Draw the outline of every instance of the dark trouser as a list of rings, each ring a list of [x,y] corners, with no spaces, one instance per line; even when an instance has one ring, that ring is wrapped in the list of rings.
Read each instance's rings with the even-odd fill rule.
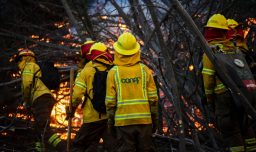
[[[98,147],[100,138],[103,138],[104,141],[104,139],[103,136],[107,129],[107,120],[100,120],[100,121],[88,123],[85,123],[83,124],[78,132],[75,137],[72,148],[72,152],[97,152]]]
[[[222,133],[224,141],[231,147],[236,147],[245,145],[244,144],[244,139],[252,138],[255,137],[255,136],[250,123],[249,123],[247,115],[242,107],[237,107],[239,106],[235,104],[232,97],[229,92],[224,93],[219,95],[216,95],[215,102],[215,112],[217,119],[217,126],[221,133]]]
[[[49,138],[51,138],[54,134],[54,133],[50,127],[50,118],[51,112],[53,107],[56,102],[54,98],[49,94],[44,94],[36,99],[33,103],[32,106],[32,110],[35,120],[36,133],[39,141],[44,141],[45,145],[48,143]],[[66,143],[63,141],[61,142],[59,138],[58,141],[54,139],[54,145],[51,144],[51,146],[54,146],[59,151],[64,151],[65,147],[61,146],[59,144],[66,145],[62,143]],[[57,140],[57,137],[56,138]]]
[[[152,125],[150,124],[148,125],[136,125],[122,126],[118,126],[117,129],[117,136],[118,140],[123,141],[123,145],[119,148],[118,152],[154,152],[154,149],[152,139]]]

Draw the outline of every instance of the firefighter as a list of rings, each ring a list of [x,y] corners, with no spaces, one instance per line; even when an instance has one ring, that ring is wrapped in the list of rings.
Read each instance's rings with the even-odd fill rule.
[[[237,22],[233,19],[227,19],[227,21],[229,29],[227,35],[227,36],[235,45],[238,49],[242,51],[245,55],[246,60],[254,76],[254,80],[256,77],[256,53],[248,48],[244,33],[243,29],[242,24]]]
[[[245,53],[249,51],[248,47],[246,43],[246,39],[244,37],[244,33],[242,28],[242,24],[240,24],[236,21],[233,19],[227,19],[227,22],[229,30],[228,30],[227,34],[227,38],[232,41],[233,41],[234,45],[239,48],[239,49]]]
[[[107,52],[107,48],[105,44],[99,42],[93,44],[88,53],[91,57],[92,62],[92,66],[85,66],[80,73],[75,82],[75,85],[73,89],[72,102],[72,114],[68,117],[73,117],[75,110],[82,101],[85,100],[83,104],[83,124],[79,130],[73,142],[73,146],[72,151],[75,152],[79,151],[96,152],[99,142],[100,138],[102,138],[107,129],[107,114],[101,114],[95,110],[91,101],[93,97],[93,79],[96,72],[96,67],[99,71],[103,71],[107,69],[107,66],[112,65],[113,60],[111,55]],[[105,137],[102,139],[105,141]],[[84,97],[85,93],[87,95]]]
[[[254,60],[253,56],[253,52],[249,50],[247,44],[246,45],[246,40],[244,37],[244,32],[242,26],[242,24],[237,22],[233,19],[227,19],[227,22],[229,29],[227,33],[227,38],[231,41],[232,41],[239,51],[243,52],[243,53],[250,68],[252,72]],[[243,124],[249,126],[247,130],[249,131],[244,131],[245,145],[246,151],[250,151],[250,149],[252,149],[256,151],[256,142],[255,137],[253,132],[252,134],[251,128],[252,124],[252,120],[247,118],[243,118],[246,120],[244,120],[246,124]],[[256,100],[256,96],[254,95],[254,97],[252,96],[253,97],[248,99],[251,101]],[[254,107],[256,107],[254,102],[251,102]],[[254,93],[255,95],[256,90],[255,89]],[[250,92],[251,94],[254,92]]]
[[[119,149],[120,152],[133,152],[137,151],[146,152],[153,151],[152,134],[152,122],[154,129],[157,125],[157,103],[158,99],[156,87],[153,77],[152,72],[147,66],[141,63],[140,56],[140,44],[136,40],[133,34],[126,32],[119,36],[118,41],[114,43],[115,54],[114,55],[114,62],[115,66],[109,71],[107,79],[107,89],[106,98],[105,102],[107,111],[108,119],[108,128],[116,127],[117,140],[124,141],[123,145]]]
[[[39,67],[36,63],[36,56],[31,50],[25,49],[18,52],[18,55],[16,59],[18,63],[19,70],[21,71],[22,85],[22,93],[23,103],[26,108],[32,112],[35,119],[35,125],[37,137],[38,141],[44,140],[41,142],[36,142],[35,146],[36,151],[45,151],[45,144],[50,145],[54,147],[59,151],[63,151],[66,144],[60,137],[51,130],[49,125],[50,123],[50,115],[53,107],[56,102],[51,92],[43,83],[40,79],[42,74]]]
[[[231,95],[230,91],[228,89],[219,78],[213,65],[205,54],[203,56],[203,70],[202,70],[204,85],[205,92],[209,106],[215,110],[216,122],[217,127],[221,133],[226,144],[228,144],[230,152],[235,152],[254,151],[256,147],[252,145],[256,142],[255,138],[251,138],[250,138],[249,142],[253,144],[245,147],[244,140],[244,133],[251,131],[246,125],[246,129],[242,126],[245,114],[240,106],[236,105],[234,100]],[[215,14],[210,17],[205,28],[204,35],[209,44],[212,49],[213,53],[217,54],[230,54],[235,53],[236,48],[233,42],[227,38],[228,27],[226,18],[220,14]],[[252,135],[254,137],[253,132]]]
[[[89,40],[87,41],[86,41],[81,45],[80,50],[80,60],[77,66],[78,68],[75,80],[75,82],[78,77],[79,77],[80,73],[85,66],[92,66],[91,58],[90,54],[88,54],[90,51],[90,49],[95,42],[96,41]],[[67,110],[67,115],[66,119],[67,121],[68,117],[70,114],[69,115]],[[67,106],[66,108],[68,108]]]

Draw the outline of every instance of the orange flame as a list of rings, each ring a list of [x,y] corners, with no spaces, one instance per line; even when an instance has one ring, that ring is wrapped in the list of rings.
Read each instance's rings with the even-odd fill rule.
[[[101,19],[106,20],[108,17],[109,16],[101,16]]]
[[[36,39],[40,38],[39,37],[38,35],[31,35],[31,38]]]
[[[54,23],[54,26],[58,28],[61,28],[65,26],[65,23],[63,22],[58,22]]]
[[[68,124],[68,122],[66,119],[66,108],[69,104],[70,99],[69,92],[70,94],[70,90],[68,86],[68,82],[64,82],[60,84],[60,89],[58,92],[54,94],[55,97],[58,101],[58,103],[56,103],[52,111],[51,116],[51,121],[50,126],[56,128],[67,128]],[[83,121],[82,112],[80,108],[78,108],[74,115],[74,117],[72,120],[72,126],[75,127],[79,127],[82,125]],[[66,139],[67,135],[66,133],[60,133],[60,135],[62,139]],[[75,135],[74,133],[71,137],[73,138]]]

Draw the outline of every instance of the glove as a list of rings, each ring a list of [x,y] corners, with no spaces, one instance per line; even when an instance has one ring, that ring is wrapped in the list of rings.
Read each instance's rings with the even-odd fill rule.
[[[31,109],[31,104],[29,99],[24,99],[23,101],[23,105],[27,111],[30,111]]]
[[[67,119],[72,118],[74,117],[74,115],[76,108],[74,107],[71,108],[71,112],[69,109],[69,106],[66,106],[65,110],[66,108],[66,116],[65,120],[69,120]]]
[[[112,119],[108,119],[107,125],[108,133],[114,137],[116,137],[116,129],[114,125],[114,120]]]

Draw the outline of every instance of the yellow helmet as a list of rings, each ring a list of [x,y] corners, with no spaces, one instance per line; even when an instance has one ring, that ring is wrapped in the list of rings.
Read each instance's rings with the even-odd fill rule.
[[[223,29],[228,30],[227,20],[226,19],[223,15],[219,14],[215,14],[211,16],[208,21],[206,26],[204,27],[209,27]]]
[[[233,19],[227,19],[228,28],[229,27],[233,29],[239,25],[238,22]]]
[[[33,51],[26,49],[24,49],[18,52],[14,55],[14,61],[18,63],[19,62],[21,61],[23,56],[30,56],[35,58],[35,56],[34,52],[31,52]]]
[[[92,45],[88,54],[91,54],[92,52],[92,50],[97,50],[102,52],[106,52],[107,50],[107,48],[105,44],[100,42],[96,43],[95,43]]]
[[[131,55],[137,53],[140,49],[140,45],[136,40],[135,36],[132,34],[128,32],[126,32],[119,36],[118,41],[114,43],[114,47],[115,51],[116,51],[120,54],[125,55]]]
[[[27,49],[24,49],[18,53],[18,56],[21,56],[19,57],[24,56],[30,56],[35,57],[34,51],[33,53],[32,51]]]

